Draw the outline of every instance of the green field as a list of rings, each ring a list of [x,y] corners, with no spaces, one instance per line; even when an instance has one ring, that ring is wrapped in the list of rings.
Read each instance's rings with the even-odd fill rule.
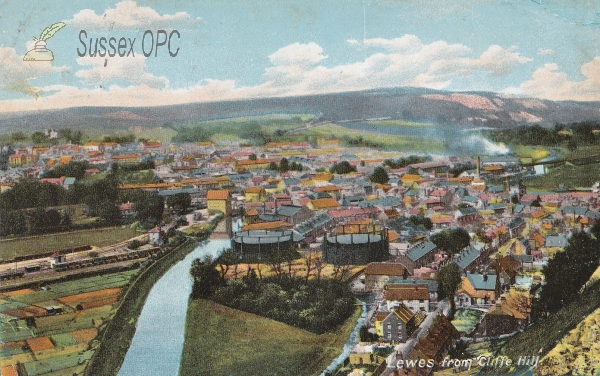
[[[595,182],[600,180],[600,164],[593,164],[578,166],[567,163],[567,164],[554,167],[549,167],[546,175],[540,176],[525,180],[524,184],[529,191],[541,191],[554,190],[562,183],[567,188],[573,189],[578,188],[590,189]]]
[[[4,240],[0,241],[0,259],[12,259],[17,255],[32,255],[64,249],[87,245],[92,245],[100,247],[117,243],[141,235],[133,229],[115,227],[87,230],[83,230],[22,238]]]
[[[350,129],[342,126],[332,124],[328,124],[322,126],[311,128],[302,132],[302,134],[311,135],[324,138],[342,138],[346,137],[357,140],[360,136],[364,141],[379,145],[381,149],[399,151],[411,151],[437,153],[443,153],[447,151],[443,141],[429,138],[405,136],[401,135],[383,134]]]
[[[318,335],[259,316],[222,306],[206,300],[190,300],[186,323],[185,341],[180,368],[180,375],[224,375],[233,374],[237,376],[247,375],[251,376],[286,375],[294,376],[319,374],[340,352],[360,314],[360,309],[333,333]]]

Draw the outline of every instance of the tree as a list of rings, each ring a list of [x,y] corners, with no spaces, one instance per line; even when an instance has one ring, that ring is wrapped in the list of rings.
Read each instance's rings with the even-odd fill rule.
[[[192,293],[192,296],[196,298],[208,298],[215,292],[217,288],[223,285],[224,281],[219,272],[215,268],[214,261],[209,257],[207,257],[202,260],[198,259],[193,260],[190,271],[190,273],[194,281]]]
[[[460,268],[455,263],[451,263],[441,268],[438,274],[437,282],[438,280],[438,288],[440,299],[449,298],[453,303],[453,298],[456,291],[462,281]]]
[[[557,252],[553,258],[549,260],[543,271],[545,278],[545,284],[540,293],[539,299],[534,299],[532,309],[535,316],[542,316],[548,313],[556,312],[565,305],[575,300],[578,296],[581,289],[586,283],[594,272],[598,267],[600,260],[600,251],[598,248],[598,241],[585,232],[575,232],[571,237],[567,246],[563,251]]]
[[[31,139],[34,144],[38,145],[43,143],[47,141],[47,139],[44,133],[40,131],[36,131],[31,135]]]
[[[337,163],[330,167],[329,171],[331,172],[329,173],[342,174],[347,174],[352,172],[356,172],[356,167],[352,166],[348,161],[342,161]]]
[[[519,198],[517,194],[513,194],[511,197],[511,203],[515,205],[519,203]]]
[[[281,158],[280,162],[279,163],[279,172],[284,173],[288,171],[289,171],[289,162],[287,158]]]
[[[373,183],[381,184],[385,184],[389,181],[389,177],[386,171],[383,167],[379,166],[380,167],[375,168],[374,172],[371,174],[370,179]]]
[[[256,161],[257,159],[257,157],[255,153],[252,153],[249,157],[248,159],[252,161]]]
[[[239,263],[239,256],[230,248],[222,252],[222,253],[217,259],[217,263],[219,267],[222,278],[225,278],[229,270],[230,266]]]
[[[147,192],[141,191],[140,195],[137,199],[133,200],[135,209],[137,213],[136,216],[138,220],[145,221],[149,221],[151,225],[157,224],[162,218],[164,210],[164,202],[162,198],[158,194],[151,192]]]
[[[27,224],[25,215],[21,211],[17,210],[0,210],[0,236],[16,235],[23,234],[27,232]]]
[[[167,206],[172,207],[177,212],[181,213],[186,212],[191,205],[191,195],[188,193],[178,193],[174,195],[168,196],[167,201]]]
[[[455,228],[451,229],[448,229],[433,235],[430,239],[434,244],[440,248],[444,249],[449,252],[453,255],[458,253],[470,244],[470,236],[466,230],[462,228]]]

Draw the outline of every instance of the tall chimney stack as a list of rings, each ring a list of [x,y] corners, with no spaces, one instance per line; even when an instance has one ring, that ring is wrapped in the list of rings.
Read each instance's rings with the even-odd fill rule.
[[[481,161],[480,157],[478,154],[476,161],[476,179],[480,180],[480,175]]]

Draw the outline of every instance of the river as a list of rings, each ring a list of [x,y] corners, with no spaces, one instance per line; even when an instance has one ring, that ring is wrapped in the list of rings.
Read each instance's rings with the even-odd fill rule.
[[[154,285],[149,294],[137,323],[136,331],[118,375],[123,376],[154,375],[178,375],[184,340],[185,323],[189,296],[192,289],[192,281],[189,271],[193,260],[208,255],[215,257],[225,248],[230,247],[230,240],[209,240],[198,245],[196,249],[175,265]]]

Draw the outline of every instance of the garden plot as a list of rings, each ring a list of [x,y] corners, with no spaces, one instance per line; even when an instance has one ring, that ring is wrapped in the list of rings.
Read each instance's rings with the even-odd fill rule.
[[[462,333],[469,334],[473,331],[483,315],[484,315],[484,312],[478,310],[468,309],[458,309],[455,314],[454,319],[452,323],[458,331]]]

